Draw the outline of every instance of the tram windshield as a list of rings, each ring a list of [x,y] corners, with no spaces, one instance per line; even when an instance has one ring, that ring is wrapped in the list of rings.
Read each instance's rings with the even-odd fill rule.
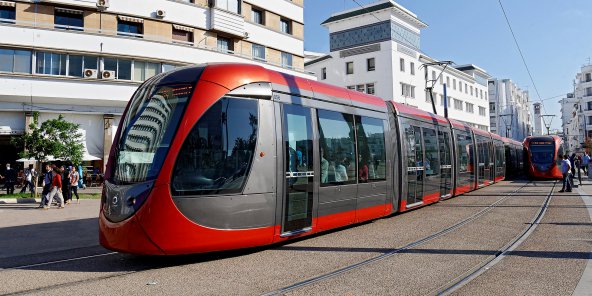
[[[530,151],[532,162],[535,164],[553,164],[554,153],[555,151],[553,142],[548,144],[530,144]]]
[[[162,75],[149,80],[136,91],[126,112],[125,118],[121,122],[122,127],[116,148],[115,161],[113,168],[113,175],[111,181],[118,184],[128,184],[142,182],[156,179],[183,114],[192,92],[196,74],[199,75],[199,71],[195,69],[184,69],[168,75]]]

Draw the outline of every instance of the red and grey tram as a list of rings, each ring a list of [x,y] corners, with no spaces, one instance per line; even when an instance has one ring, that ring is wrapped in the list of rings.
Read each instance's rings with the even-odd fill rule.
[[[526,138],[523,145],[525,149],[527,162],[526,166],[528,175],[533,178],[558,179],[562,179],[561,167],[562,155],[564,154],[563,141],[560,137],[554,135],[550,136],[531,136]]]
[[[369,95],[277,72],[253,65],[235,64],[210,64],[181,68],[153,77],[140,86],[128,104],[115,137],[106,172],[100,212],[100,243],[108,249],[129,253],[166,255],[216,251],[266,245],[401,212],[452,197],[504,179],[507,163],[518,164],[517,153],[505,153],[512,142],[453,120]]]

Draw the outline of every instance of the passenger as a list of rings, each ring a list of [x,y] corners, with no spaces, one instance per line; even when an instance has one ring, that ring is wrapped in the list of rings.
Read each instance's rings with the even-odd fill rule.
[[[562,189],[558,192],[570,192],[572,191],[571,178],[570,179],[571,171],[571,164],[568,158],[567,154],[563,156],[563,160],[561,163],[561,170],[563,177],[563,184]]]
[[[369,174],[369,170],[368,166],[365,162],[361,162],[359,166],[359,168],[358,177],[360,182],[365,183],[368,181]]]
[[[48,204],[43,208],[46,210],[50,208],[54,197],[56,197],[60,209],[64,208],[64,204],[62,192],[62,186],[61,173],[62,173],[60,169],[56,167],[54,167],[52,174],[51,192],[50,192],[48,200]]]
[[[348,181],[347,168],[349,165],[349,161],[347,157],[345,157],[342,161],[342,162],[336,165],[335,170],[335,181],[338,182],[344,182]]]
[[[323,148],[321,148],[321,183],[323,184],[327,184],[328,182],[328,175],[329,163],[327,159],[325,157]]]

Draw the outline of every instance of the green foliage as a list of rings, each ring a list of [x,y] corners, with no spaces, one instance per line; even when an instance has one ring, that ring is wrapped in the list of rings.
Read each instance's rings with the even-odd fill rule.
[[[57,119],[51,119],[44,122],[39,125],[38,118],[38,112],[33,112],[33,121],[29,126],[29,131],[22,136],[13,138],[12,143],[18,147],[24,148],[24,151],[20,152],[19,156],[23,158],[30,158],[40,162],[46,161],[50,155],[58,159],[72,162],[74,164],[78,164],[82,162],[83,151],[82,134],[78,131],[79,125],[65,120],[61,114]]]

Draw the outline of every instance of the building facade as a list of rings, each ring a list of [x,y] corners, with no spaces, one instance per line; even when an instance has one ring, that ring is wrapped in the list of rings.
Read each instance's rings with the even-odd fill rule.
[[[303,0],[116,0],[2,1],[0,3],[0,97],[0,150],[3,151],[0,162],[13,162],[16,158],[16,148],[10,145],[10,137],[24,133],[35,111],[40,112],[40,122],[63,114],[67,120],[80,124],[85,140],[87,159],[102,159],[93,165],[102,167],[106,162],[114,135],[124,108],[135,90],[143,81],[156,74],[184,65],[213,62],[237,62],[258,64],[271,69],[315,79],[304,72],[303,23]]]
[[[533,135],[533,127],[532,123],[533,119],[531,103],[528,91],[521,89],[509,79],[490,79],[488,83],[490,119],[491,132],[519,141],[523,141],[528,136]]]
[[[575,86],[575,99],[579,102],[580,106],[581,114],[581,135],[580,139],[583,144],[585,138],[592,138],[592,65],[585,65],[581,67],[580,72],[576,75]]]
[[[559,101],[561,108],[562,132],[563,135],[564,143],[567,152],[572,153],[578,151],[581,147],[581,143],[583,143],[583,134],[584,122],[581,121],[582,116],[579,116],[581,107],[581,99],[578,99],[573,93],[569,93]]]
[[[487,80],[490,76],[483,70],[473,65],[455,67],[431,66],[422,68],[425,64],[437,62],[420,50],[421,30],[427,27],[415,14],[393,1],[385,0],[368,4],[363,7],[344,11],[334,14],[322,23],[330,31],[330,53],[305,62],[305,69],[316,74],[317,80],[331,84],[375,95],[387,100],[392,100],[414,106],[426,111],[433,112],[430,96],[426,92],[426,86],[433,86],[434,98],[437,114],[443,114],[444,106],[444,83],[447,87],[449,116],[485,130],[489,127],[488,109]]]
[[[543,135],[542,116],[541,110],[542,104],[538,102],[537,103],[533,103],[534,116],[534,120],[533,127],[534,127],[533,134],[535,136],[539,136]]]

